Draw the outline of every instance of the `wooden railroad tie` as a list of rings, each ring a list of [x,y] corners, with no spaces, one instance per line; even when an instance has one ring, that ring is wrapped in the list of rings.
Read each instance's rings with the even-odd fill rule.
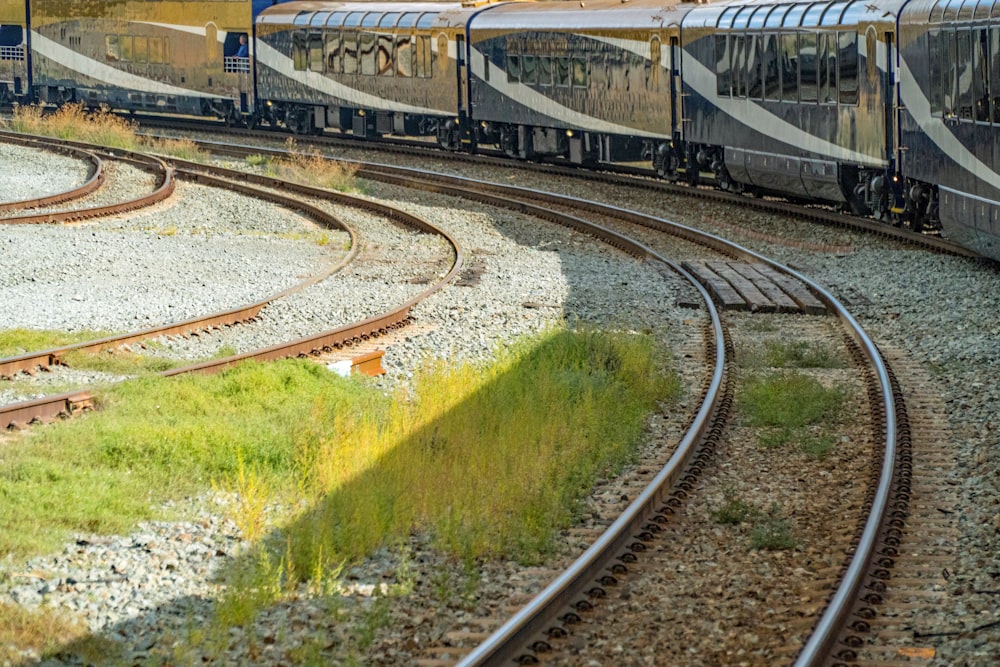
[[[714,301],[724,309],[758,312],[796,312],[817,315],[826,314],[826,307],[799,281],[779,273],[765,264],[731,261],[695,260],[682,262],[683,268],[693,274],[709,293]]]

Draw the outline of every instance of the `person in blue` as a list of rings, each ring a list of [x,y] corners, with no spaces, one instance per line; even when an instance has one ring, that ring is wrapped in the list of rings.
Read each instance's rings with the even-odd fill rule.
[[[236,53],[236,57],[245,58],[249,57],[247,38],[247,34],[240,34],[239,39],[239,45],[238,49]]]

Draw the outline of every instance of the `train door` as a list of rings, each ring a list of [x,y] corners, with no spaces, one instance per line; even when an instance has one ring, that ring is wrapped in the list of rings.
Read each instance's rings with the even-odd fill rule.
[[[669,91],[671,127],[671,134],[676,141],[682,140],[682,98],[681,94],[682,84],[680,75],[681,69],[681,51],[679,41],[679,36],[675,34],[670,37],[669,67],[670,79]]]

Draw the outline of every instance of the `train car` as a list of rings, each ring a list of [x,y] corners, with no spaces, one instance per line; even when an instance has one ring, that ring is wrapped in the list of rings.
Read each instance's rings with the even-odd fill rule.
[[[238,57],[241,34],[248,43],[252,31],[254,5],[251,0],[119,0],[115,2],[95,2],[87,0],[32,0],[30,45],[32,64],[32,85],[35,98],[43,103],[79,102],[92,107],[104,105],[115,109],[212,116],[238,123],[253,113],[253,88],[252,53]]]
[[[939,219],[946,237],[993,259],[1000,259],[1000,39],[1000,4],[989,0],[911,0],[899,15],[899,57],[901,170],[915,208]]]
[[[471,93],[473,116],[479,125],[480,141],[494,143],[514,157],[561,156],[574,163],[648,160],[653,159],[661,173],[674,178],[683,162],[683,154],[673,151],[681,147],[680,61],[680,20],[691,6],[666,6],[657,0],[638,0],[624,4],[619,0],[599,0],[592,2],[550,2],[506,4],[476,16],[470,27]]]
[[[0,0],[0,105],[7,105],[22,98],[28,90],[29,80],[28,55],[26,46],[27,26],[27,6],[25,0]]]
[[[697,7],[686,16],[682,25],[684,57],[685,137],[700,166],[714,171],[723,189],[777,192],[802,199],[841,203],[857,213],[886,218],[903,208],[893,184],[896,146],[894,129],[891,54],[895,31],[895,17],[904,0],[830,0],[818,2],[730,2]]]
[[[453,150],[472,140],[468,119],[466,44],[467,22],[490,5],[453,2],[289,2],[265,10],[257,19],[257,73],[262,117],[270,123],[284,125],[299,133],[316,132],[328,127],[348,131],[359,137],[393,134],[436,137],[440,144]]]

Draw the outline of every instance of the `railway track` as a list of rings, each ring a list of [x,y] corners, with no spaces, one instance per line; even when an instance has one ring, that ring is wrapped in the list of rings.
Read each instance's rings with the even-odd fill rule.
[[[979,257],[976,253],[934,234],[916,233],[906,229],[843,213],[830,208],[802,205],[775,197],[757,197],[724,192],[711,187],[695,187],[663,181],[651,169],[626,165],[606,165],[594,170],[567,166],[554,162],[517,161],[504,156],[498,151],[483,148],[476,154],[444,151],[431,142],[412,140],[385,140],[375,143],[353,137],[324,134],[308,136],[308,143],[324,149],[344,148],[375,151],[390,155],[400,155],[476,165],[491,165],[503,169],[520,168],[540,173],[588,179],[603,183],[646,189],[664,194],[732,204],[770,213],[788,215],[801,220],[870,234],[938,252],[969,257]],[[267,143],[284,140],[288,135],[269,131],[227,127],[213,123],[215,132],[251,142],[259,147]],[[189,133],[203,133],[207,123],[154,116],[140,116],[141,126],[155,129],[167,129]],[[714,181],[712,174],[702,174],[701,181],[709,183]],[[217,146],[222,151],[225,145],[218,141]],[[202,142],[207,147],[213,142]]]
[[[858,541],[849,549],[855,557],[845,564],[845,573],[798,659],[797,664],[817,664],[856,642],[853,634],[861,624],[853,615],[859,608],[858,597],[879,544],[885,538],[891,544],[899,517],[889,517],[890,487],[905,488],[907,483],[897,460],[897,416],[906,416],[898,391],[894,391],[889,371],[878,350],[836,298],[809,279],[748,250],[689,228],[671,226],[669,222],[589,203],[585,205],[519,189],[505,189],[477,182],[463,182],[379,167],[360,171],[362,176],[509,207],[543,217],[596,237],[633,255],[664,265],[696,282],[694,275],[625,235],[553,209],[572,206],[594,214],[674,233],[687,242],[700,243],[731,259],[766,266],[805,286],[844,325],[849,341],[868,378],[877,445],[883,456],[874,476],[879,482],[870,489],[871,513],[858,530]],[[499,664],[518,657],[524,660],[538,659],[567,635],[575,617],[593,607],[626,573],[637,554],[642,554],[698,483],[698,476],[715,449],[724,429],[725,411],[733,400],[724,385],[725,357],[720,316],[711,316],[712,337],[707,346],[714,370],[705,392],[706,398],[674,453],[650,483],[569,570],[482,643],[466,655],[461,664]],[[708,289],[698,284],[709,312],[714,311]],[[909,455],[905,449],[899,456],[905,464]],[[306,345],[313,351],[318,349],[314,340]],[[716,300],[722,300],[715,286]],[[195,168],[180,164],[179,169]],[[862,607],[861,618],[868,614]]]

